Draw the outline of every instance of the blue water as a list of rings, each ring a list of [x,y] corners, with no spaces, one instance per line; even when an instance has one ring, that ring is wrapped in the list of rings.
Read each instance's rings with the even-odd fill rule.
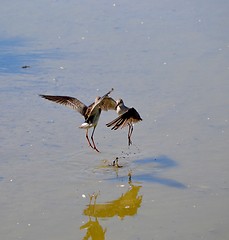
[[[0,227],[1,238],[5,240],[16,239],[82,239],[87,236],[96,239],[215,239],[227,239],[229,233],[227,225],[229,215],[227,210],[229,193],[228,161],[229,117],[228,76],[229,72],[228,11],[228,1],[124,1],[112,2],[102,1],[96,2],[67,0],[23,1],[9,1],[1,5],[0,14],[1,25],[0,30],[0,99],[1,105],[0,124],[0,186],[1,190],[0,203],[1,214]],[[102,153],[97,153],[88,147],[84,131],[78,128],[84,120],[79,113],[40,98],[38,94],[67,95],[76,97],[86,104],[92,103],[97,95],[102,95],[112,88],[116,90],[110,95],[116,99],[122,97],[127,106],[134,106],[139,112],[144,121],[135,125],[132,140],[134,145],[127,147],[127,129],[112,131],[104,126],[117,115],[113,112],[103,112],[95,134],[95,141]],[[100,215],[94,213],[90,216],[83,214],[88,207],[94,204]],[[117,169],[108,166],[117,156],[122,167]],[[90,202],[90,196],[98,194],[96,202]],[[129,183],[129,172],[133,181]]]

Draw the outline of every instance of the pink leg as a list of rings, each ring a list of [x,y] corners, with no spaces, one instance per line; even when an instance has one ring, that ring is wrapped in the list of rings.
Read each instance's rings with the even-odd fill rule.
[[[88,136],[88,129],[86,129],[86,138],[90,147],[93,148],[94,148],[91,143]]]

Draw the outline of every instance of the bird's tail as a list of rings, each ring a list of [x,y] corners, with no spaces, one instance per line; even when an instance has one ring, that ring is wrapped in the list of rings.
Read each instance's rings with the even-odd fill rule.
[[[88,129],[92,127],[93,125],[89,123],[85,122],[79,126],[79,128],[84,129]]]

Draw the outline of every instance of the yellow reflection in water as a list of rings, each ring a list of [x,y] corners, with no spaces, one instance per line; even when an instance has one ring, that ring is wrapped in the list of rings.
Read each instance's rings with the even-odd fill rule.
[[[80,227],[80,229],[87,229],[87,232],[83,240],[91,238],[93,240],[101,240],[105,239],[106,229],[103,229],[98,220],[98,218],[110,218],[116,216],[120,217],[122,220],[126,216],[132,216],[136,214],[138,209],[141,205],[142,199],[142,195],[138,196],[139,191],[142,186],[135,186],[131,184],[127,192],[123,194],[118,198],[112,201],[105,203],[96,203],[97,198],[99,194],[93,194],[90,198],[90,202],[88,206],[84,209],[83,214],[89,217],[88,222]],[[96,219],[92,222],[92,217]]]
[[[99,223],[98,219],[96,217],[94,222],[93,220],[92,222],[91,217],[89,217],[89,221],[85,224],[80,227],[80,229],[87,229],[86,235],[84,236],[83,240],[89,239],[91,237],[92,240],[103,240],[105,239],[105,235],[106,229],[103,230],[102,226]]]

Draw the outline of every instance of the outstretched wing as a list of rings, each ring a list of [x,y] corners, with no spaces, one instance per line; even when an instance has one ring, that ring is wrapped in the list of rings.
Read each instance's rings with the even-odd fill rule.
[[[103,110],[106,111],[111,110],[115,110],[116,105],[116,101],[113,98],[109,97],[109,94],[114,90],[113,88],[102,97],[97,99],[96,103],[95,101],[95,106],[93,107],[100,107],[102,111]]]
[[[129,108],[126,112],[122,114],[118,117],[112,121],[106,124],[107,127],[112,127],[112,130],[117,130],[118,128],[122,128],[128,125],[128,124],[132,124],[138,122],[138,121],[142,121],[142,119],[137,111],[133,108]]]
[[[77,111],[84,116],[85,116],[86,110],[87,110],[87,106],[83,103],[77,99],[73,97],[65,96],[58,96],[44,95],[40,95],[42,98],[58,103],[69,107]]]
[[[104,111],[113,110],[115,110],[116,105],[116,101],[112,98],[107,96],[103,98],[98,104],[100,108]]]
[[[113,98],[109,97],[109,95],[114,89],[112,88],[111,90],[102,97],[98,97],[95,99],[95,103],[90,105],[88,108],[87,114],[86,112],[87,117],[91,117],[89,116],[96,114],[99,108],[100,109],[104,111],[113,110],[115,110],[116,105],[116,101]]]

